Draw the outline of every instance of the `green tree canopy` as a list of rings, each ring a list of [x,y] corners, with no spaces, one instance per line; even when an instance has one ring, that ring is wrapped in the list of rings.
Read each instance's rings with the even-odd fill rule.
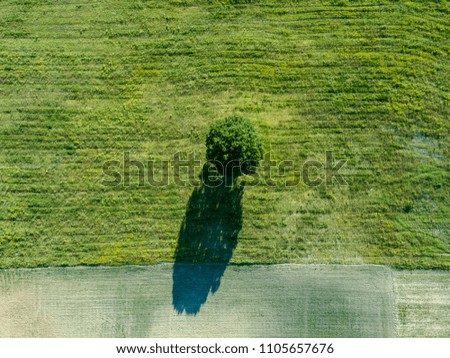
[[[215,122],[211,125],[206,140],[206,159],[214,163],[221,174],[230,175],[250,174],[255,172],[260,160],[262,159],[263,152],[261,139],[256,132],[255,128],[251,121],[241,116],[234,115]]]

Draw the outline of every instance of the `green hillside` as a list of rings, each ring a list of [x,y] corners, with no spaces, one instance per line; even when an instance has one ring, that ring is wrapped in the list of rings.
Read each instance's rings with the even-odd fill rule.
[[[77,0],[1,0],[0,15],[0,267],[118,264],[151,264],[196,254],[197,246],[180,253],[180,244],[188,245],[190,235],[238,233],[238,244],[226,249],[226,261],[237,263],[378,263],[403,268],[450,268],[449,229],[450,2],[444,1],[344,0],[340,1],[248,0],[175,0],[171,1]],[[341,173],[349,185],[338,184],[312,186],[302,181],[296,186],[248,185],[238,193],[228,190],[216,192],[188,185],[181,187],[171,180],[168,186],[141,185],[134,174],[129,185],[104,186],[103,164],[110,160],[122,161],[126,151],[132,160],[171,160],[175,152],[194,153],[203,160],[208,126],[215,120],[237,113],[252,120],[273,160],[293,160],[298,167],[309,158],[324,162],[328,150],[335,158],[348,160]],[[202,258],[221,259],[204,250]],[[287,170],[287,178],[296,177],[292,168]],[[219,203],[232,203],[223,209]]]

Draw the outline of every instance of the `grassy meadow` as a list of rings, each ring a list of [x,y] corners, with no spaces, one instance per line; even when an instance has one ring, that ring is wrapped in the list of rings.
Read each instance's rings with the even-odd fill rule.
[[[126,151],[132,160],[171,160],[175,152],[193,153],[203,160],[205,153],[204,139],[209,125],[215,120],[237,113],[254,122],[266,148],[274,160],[292,160],[299,165],[309,159],[325,160],[325,151],[348,162],[341,172],[349,184],[309,186],[302,182],[292,187],[259,185],[245,187],[239,201],[241,213],[237,245],[226,259],[231,263],[294,263],[385,264],[400,268],[450,269],[449,216],[450,2],[442,1],[344,0],[340,1],[248,0],[97,1],[1,0],[0,9],[0,268],[45,266],[145,264],[174,261],[181,229],[190,214],[194,188],[171,182],[165,187],[140,186],[134,174],[129,185],[105,186],[102,165],[109,160],[121,161]],[[202,220],[187,222],[192,233],[199,226],[215,226],[218,214],[212,209],[200,211]],[[202,193],[194,205],[202,205]]]

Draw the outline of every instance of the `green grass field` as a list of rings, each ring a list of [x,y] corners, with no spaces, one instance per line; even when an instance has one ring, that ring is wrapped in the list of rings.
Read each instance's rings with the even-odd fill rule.
[[[252,119],[273,159],[302,162],[311,157],[323,161],[327,149],[338,159],[349,160],[342,173],[349,185],[276,187],[261,185],[245,188],[241,200],[242,212],[237,245],[227,258],[230,263],[377,263],[403,268],[449,268],[449,142],[450,4],[446,1],[272,1],[183,0],[161,1],[103,1],[2,0],[0,12],[0,268],[38,266],[148,264],[174,261],[189,201],[196,193],[191,186],[139,187],[136,179],[130,187],[104,187],[102,165],[106,160],[120,160],[128,150],[133,160],[171,159],[175,151],[194,152],[204,158],[204,139],[209,123],[234,113]],[[192,231],[216,224],[217,215],[204,213],[200,222],[188,223]]]
[[[29,270],[1,270],[0,276],[0,337],[228,337],[393,337],[397,336],[395,301],[391,270],[381,266],[290,265],[246,266],[229,266],[220,281],[220,289],[213,294],[208,291],[211,277],[207,274],[201,275],[188,264],[178,269],[183,271],[184,281],[172,280],[174,269],[171,264],[140,267],[60,268]],[[196,299],[199,306],[195,315],[177,312],[181,300],[191,306]],[[217,265],[196,264],[208,273],[222,270]]]

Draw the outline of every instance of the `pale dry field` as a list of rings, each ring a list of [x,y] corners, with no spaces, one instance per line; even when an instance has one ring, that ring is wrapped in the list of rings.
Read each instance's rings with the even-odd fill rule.
[[[145,267],[128,266],[124,267],[65,268],[5,270],[0,272],[0,336],[5,337],[391,337],[396,335],[395,304],[391,270],[381,266],[289,265],[255,266],[228,266],[225,271],[221,265],[174,265],[165,264]]]
[[[417,270],[413,271],[395,271],[394,276],[395,288],[397,300],[398,322],[398,328],[400,336],[407,337],[450,337],[450,275],[448,272],[436,271],[424,271]]]

